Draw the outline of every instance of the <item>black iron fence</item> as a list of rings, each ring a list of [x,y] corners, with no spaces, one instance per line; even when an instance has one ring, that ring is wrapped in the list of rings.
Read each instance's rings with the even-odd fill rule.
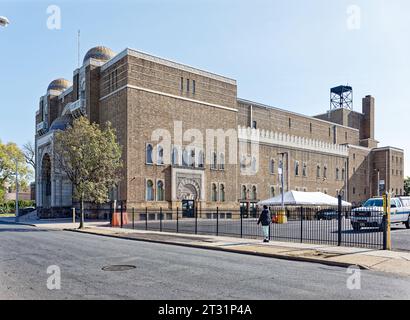
[[[354,209],[337,207],[286,207],[284,213],[286,217],[285,223],[278,223],[282,208],[272,207],[270,209],[272,220],[269,230],[269,238],[276,241],[293,242],[342,246],[349,246],[382,249],[386,249],[386,219],[380,211],[364,210],[358,211]],[[217,208],[213,209],[203,209],[197,208],[189,214],[179,208],[173,210],[169,209],[144,209],[126,208],[122,206],[118,210],[110,210],[110,220],[112,225],[118,227],[165,232],[236,237],[254,239],[262,238],[263,234],[261,226],[257,224],[260,213],[260,210],[250,211],[236,209],[230,210]]]

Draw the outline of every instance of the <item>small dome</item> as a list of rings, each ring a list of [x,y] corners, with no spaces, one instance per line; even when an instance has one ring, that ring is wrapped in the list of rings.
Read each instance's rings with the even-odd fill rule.
[[[47,89],[47,91],[50,90],[63,91],[72,86],[72,83],[69,81],[65,79],[60,78],[55,80],[50,83]]]
[[[102,46],[96,46],[98,47],[91,48],[86,54],[83,61],[83,64],[90,58],[98,60],[107,61],[113,58],[116,54],[110,49],[106,47]]]
[[[71,126],[71,117],[68,115],[64,115],[55,119],[52,123],[50,127],[50,131],[54,131],[59,130],[64,131],[70,124]]]

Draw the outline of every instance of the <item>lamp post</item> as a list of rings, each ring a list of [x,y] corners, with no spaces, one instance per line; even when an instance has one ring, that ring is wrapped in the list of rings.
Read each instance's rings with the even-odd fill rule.
[[[16,173],[15,171],[16,179],[16,197],[15,214],[15,222],[18,222],[19,220],[19,207],[18,203],[19,199],[19,190],[18,173],[18,160],[16,157],[15,161],[16,167]]]
[[[377,171],[377,197],[380,197],[380,169],[374,169],[374,171]]]
[[[281,155],[281,164],[278,169],[278,173],[280,174],[281,180],[281,189],[282,187],[281,194],[281,208],[278,219],[278,223],[283,224],[287,223],[287,220],[285,212],[284,197],[284,159],[285,153],[287,156],[287,153],[285,152],[280,152],[282,153],[278,153],[278,155]]]

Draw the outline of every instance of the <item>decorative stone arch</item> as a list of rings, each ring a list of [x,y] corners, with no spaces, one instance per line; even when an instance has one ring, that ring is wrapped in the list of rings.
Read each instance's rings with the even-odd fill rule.
[[[193,200],[197,201],[200,200],[201,191],[201,187],[198,182],[193,179],[186,178],[179,181],[177,187],[177,199],[180,200]]]

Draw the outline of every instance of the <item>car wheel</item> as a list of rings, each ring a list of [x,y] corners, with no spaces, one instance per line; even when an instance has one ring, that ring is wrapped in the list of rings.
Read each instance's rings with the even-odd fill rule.
[[[361,230],[361,226],[359,224],[355,223],[353,225],[352,223],[353,230],[356,231],[360,231]]]
[[[410,214],[406,223],[405,221],[405,225],[407,229],[410,229]]]

